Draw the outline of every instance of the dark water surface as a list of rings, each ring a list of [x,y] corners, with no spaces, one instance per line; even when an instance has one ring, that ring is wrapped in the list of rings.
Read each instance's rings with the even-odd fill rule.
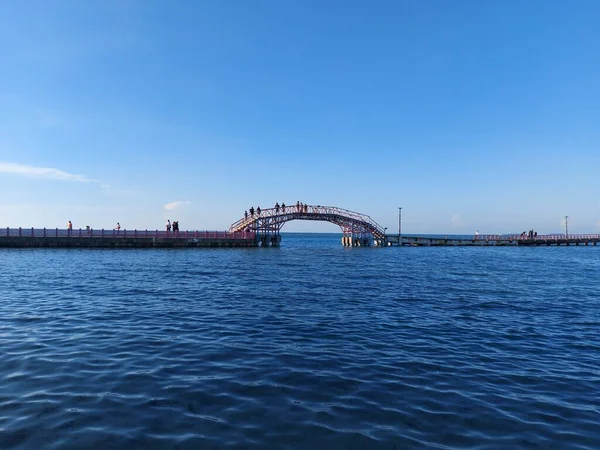
[[[103,448],[275,448],[279,449],[526,448],[600,449],[600,247],[518,248],[342,248],[339,236],[284,236],[282,249],[85,250],[0,250],[0,449]]]

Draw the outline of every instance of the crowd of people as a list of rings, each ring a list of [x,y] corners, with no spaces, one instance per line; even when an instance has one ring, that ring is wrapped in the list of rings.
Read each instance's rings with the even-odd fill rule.
[[[286,209],[289,212],[301,212],[308,213],[308,205],[298,201],[295,206],[290,206],[286,207],[286,204],[282,202],[281,205],[277,202],[274,206],[275,214],[286,213]],[[256,209],[252,206],[248,210],[244,211],[244,219],[248,221],[248,217],[260,216],[262,211],[259,205]]]
[[[525,231],[521,233],[520,238],[523,239],[536,239],[538,234],[536,230],[535,232],[532,228],[529,232]]]

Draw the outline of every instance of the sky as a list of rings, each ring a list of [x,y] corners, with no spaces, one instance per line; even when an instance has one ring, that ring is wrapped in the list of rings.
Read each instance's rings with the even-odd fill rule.
[[[166,219],[179,220],[181,229],[225,230],[251,206],[265,208],[280,202],[335,206],[364,213],[390,231],[398,232],[398,207],[402,207],[402,233],[510,233],[533,229],[541,233],[562,232],[568,214],[569,233],[600,233],[600,1],[412,1],[292,0],[154,1],[108,0],[100,2],[25,0],[2,3],[0,18],[0,212],[0,227],[64,228],[70,219],[75,227],[143,229],[162,229]],[[330,223],[293,221],[281,231],[337,232],[338,228]]]

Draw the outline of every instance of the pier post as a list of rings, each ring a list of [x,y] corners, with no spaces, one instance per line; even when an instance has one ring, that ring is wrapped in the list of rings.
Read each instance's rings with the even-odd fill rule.
[[[281,239],[281,235],[272,235],[270,241],[271,239],[271,246],[275,247],[279,247],[280,245]]]

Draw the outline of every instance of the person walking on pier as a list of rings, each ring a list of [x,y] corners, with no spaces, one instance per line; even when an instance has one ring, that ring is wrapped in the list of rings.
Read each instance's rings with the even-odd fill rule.
[[[69,219],[67,226],[67,233],[70,234],[71,234],[72,230],[72,223]]]
[[[117,222],[117,224],[115,228],[116,231],[120,231],[121,227],[119,222]]]
[[[171,223],[169,219],[168,219],[166,223],[166,229],[167,233],[171,231]]]

